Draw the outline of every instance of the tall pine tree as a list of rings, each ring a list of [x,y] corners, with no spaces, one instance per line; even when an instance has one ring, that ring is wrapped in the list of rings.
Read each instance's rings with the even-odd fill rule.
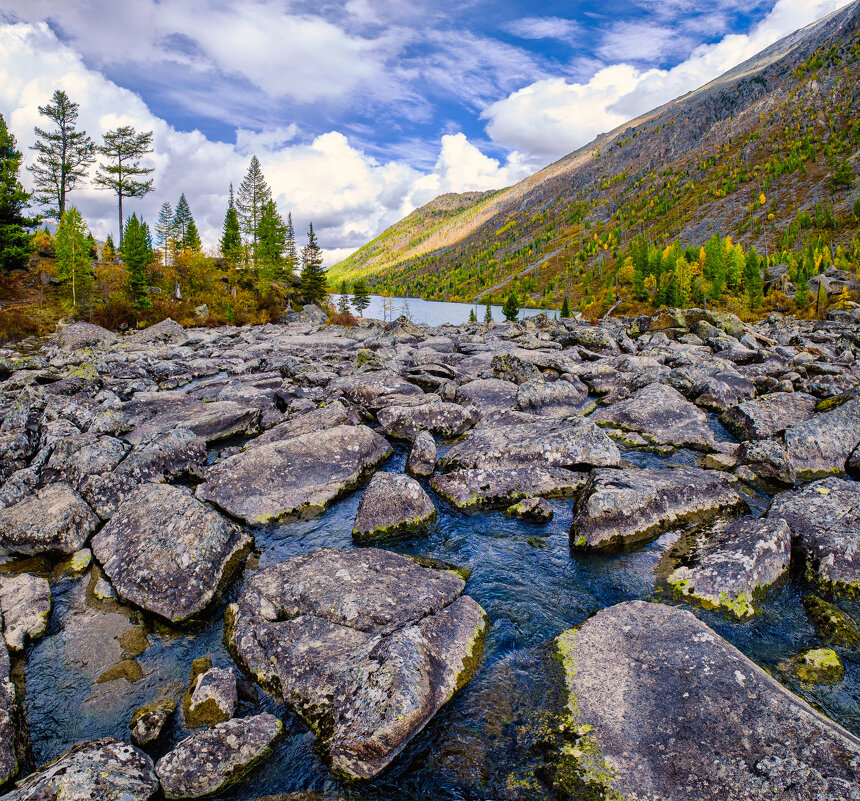
[[[760,260],[756,252],[755,248],[751,248],[746,255],[743,273],[744,288],[750,308],[755,311],[762,303],[763,299],[763,285],[761,271]]]
[[[242,232],[250,239],[253,264],[257,267],[257,257],[258,229],[262,214],[263,208],[271,199],[271,192],[264,178],[260,163],[256,156],[252,156],[247,173],[240,185],[236,200],[236,205]]]
[[[147,226],[138,218],[136,214],[132,214],[127,223],[122,246],[123,260],[126,266],[129,292],[132,297],[135,308],[142,309],[148,308],[152,305],[148,295],[146,269],[150,256],[150,249]]]
[[[56,126],[50,130],[35,127],[37,139],[32,148],[37,154],[35,162],[28,167],[32,174],[38,202],[49,207],[48,216],[59,220],[65,211],[67,194],[75,188],[79,181],[84,179],[90,166],[95,160],[95,145],[85,131],[76,131],[79,105],[72,102],[64,91],[56,89],[49,104],[38,108],[40,115],[47,117]]]
[[[92,281],[91,263],[86,227],[79,211],[74,207],[70,207],[61,218],[55,238],[57,265],[57,278],[69,286],[73,305],[78,306],[80,300],[86,297]]]
[[[193,223],[193,217],[186,197],[183,191],[175,208],[172,222],[172,226],[177,249],[185,249],[189,247],[188,242],[188,234],[190,225]]]
[[[353,284],[353,294],[352,305],[359,313],[363,318],[363,312],[370,304],[370,293],[365,279],[356,279]]]
[[[157,245],[161,248],[164,267],[168,265],[168,253],[175,245],[175,238],[173,224],[173,212],[170,202],[164,201],[160,209],[159,214],[155,227],[156,239]]]
[[[283,257],[286,240],[286,226],[278,211],[274,200],[269,200],[263,207],[258,228],[258,240],[257,244],[258,258],[258,268],[269,277],[274,278],[281,275],[283,266]]]
[[[293,275],[298,267],[299,261],[295,238],[295,234],[291,212],[288,212],[288,217],[285,235],[284,258],[284,267],[286,272]]]
[[[225,216],[220,245],[221,254],[231,266],[235,266],[242,254],[242,247],[241,232],[237,213],[234,202],[233,185],[230,183],[228,208]]]
[[[25,191],[18,178],[22,154],[17,150],[15,137],[9,132],[2,114],[0,114],[0,267],[3,271],[26,268],[30,253],[30,237],[25,229],[35,227],[37,220],[26,217],[24,213],[31,195]]]
[[[308,243],[302,250],[301,290],[306,302],[323,302],[328,294],[326,272],[323,264],[322,252],[317,242],[312,222],[310,222],[308,233]]]

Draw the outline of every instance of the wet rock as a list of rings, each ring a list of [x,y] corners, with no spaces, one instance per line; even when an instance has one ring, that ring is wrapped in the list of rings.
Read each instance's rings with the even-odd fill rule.
[[[596,410],[590,419],[601,425],[611,425],[626,431],[635,431],[647,440],[658,445],[678,447],[688,447],[700,450],[711,450],[714,446],[714,437],[705,414],[673,388],[663,384],[655,383],[638,390],[630,398]]]
[[[432,434],[448,439],[462,435],[472,427],[478,419],[478,414],[471,407],[463,407],[458,404],[436,401],[431,403],[415,406],[388,406],[378,411],[377,418],[389,436],[410,441],[421,431],[427,431]]]
[[[98,519],[83,499],[66,484],[52,484],[42,489],[34,496],[0,511],[0,547],[8,553],[31,555],[42,553],[71,554],[82,548],[97,525]]]
[[[521,520],[539,523],[545,523],[551,521],[554,515],[552,508],[548,502],[543,498],[531,497],[509,507],[506,511],[507,516]]]
[[[584,413],[594,407],[593,403],[588,401],[586,393],[579,389],[569,382],[564,380],[550,382],[542,381],[529,381],[520,385],[516,397],[518,408],[522,411],[545,417],[565,417]]]
[[[353,539],[357,542],[365,543],[387,538],[422,529],[435,519],[436,511],[432,501],[417,481],[405,475],[378,471],[363,492],[353,527]]]
[[[24,573],[24,574],[0,576],[0,611],[2,611],[3,635],[8,647],[14,651],[22,651],[27,642],[41,637],[46,631],[51,608],[51,595],[50,584],[46,579]]]
[[[196,677],[183,706],[184,721],[188,728],[196,728],[213,725],[232,718],[236,711],[238,703],[237,678],[233,669],[210,668]]]
[[[76,744],[55,761],[41,768],[17,784],[15,789],[4,797],[4,801],[92,801],[148,801],[160,786],[151,759],[132,745],[108,738]]]
[[[201,613],[214,598],[220,586],[228,579],[252,544],[252,538],[238,527],[199,502],[188,490],[168,485],[144,484],[122,503],[111,520],[93,539],[92,550],[120,597],[177,623]]]
[[[818,648],[807,650],[779,664],[783,671],[791,674],[801,681],[808,684],[832,684],[841,682],[844,678],[845,672],[843,664],[836,652],[829,648]]]
[[[342,493],[357,486],[366,476],[391,455],[392,449],[386,440],[365,426],[337,426],[328,430],[313,432],[285,441],[253,448],[225,459],[208,469],[205,483],[196,490],[199,498],[213,502],[228,513],[249,523],[262,524],[294,516],[311,517],[319,514]]]
[[[730,478],[723,473],[693,467],[611,470],[595,470],[575,506],[570,538],[573,547],[587,549],[608,549],[632,545],[653,539],[664,531],[695,522],[705,522],[722,512],[745,509],[746,504]]]
[[[784,433],[784,440],[789,459],[795,468],[799,479],[808,480],[845,472],[848,459],[860,443],[860,398],[855,398],[830,411],[816,414],[810,419],[787,428]]]
[[[432,477],[430,484],[434,491],[460,509],[487,507],[504,508],[516,501],[535,496],[555,498],[564,497],[573,497],[587,482],[589,474],[572,472],[563,468],[537,467],[460,470]]]
[[[429,432],[423,431],[418,433],[412,443],[406,466],[406,472],[415,477],[427,477],[432,475],[435,469],[437,450],[434,438]]]
[[[171,699],[161,699],[152,702],[134,712],[130,722],[131,738],[134,745],[143,748],[155,744],[161,737],[176,711],[177,703]]]
[[[116,335],[98,325],[82,321],[78,321],[57,329],[57,340],[62,349],[72,351],[102,345],[110,345],[117,341]]]
[[[470,405],[478,409],[483,416],[496,411],[504,411],[516,407],[518,387],[516,383],[508,381],[492,378],[471,381],[458,387],[456,393],[456,399],[458,403]]]
[[[803,422],[812,417],[817,399],[810,395],[800,392],[775,392],[742,403],[723,414],[720,419],[722,423],[733,435],[742,440],[761,440],[770,438],[792,425]]]
[[[245,669],[268,689],[278,691],[315,732],[335,772],[356,778],[367,778],[379,773],[472,675],[480,659],[487,622],[485,613],[471,598],[462,595],[465,581],[451,572],[424,568],[407,558],[371,547],[345,553],[324,549],[288,560],[254,574],[237,605],[230,606],[226,629],[232,651]]]
[[[683,557],[685,563],[673,569],[667,579],[668,584],[682,597],[696,600],[706,608],[714,609],[742,619],[753,616],[756,612],[753,600],[767,587],[787,573],[790,557],[791,531],[783,519],[761,520],[753,518],[743,518],[731,521],[721,520],[697,532],[696,541],[692,548],[685,545],[671,548],[667,556],[671,560]]]
[[[807,575],[827,588],[840,592],[851,592],[860,589],[860,483],[832,477],[812,483],[802,489],[782,493],[774,498],[767,513],[768,519],[783,519],[788,523],[800,554],[805,558]]]
[[[860,625],[851,617],[837,607],[814,595],[805,596],[803,603],[808,616],[814,626],[819,637],[827,644],[832,644],[838,647],[856,649],[860,648]]]

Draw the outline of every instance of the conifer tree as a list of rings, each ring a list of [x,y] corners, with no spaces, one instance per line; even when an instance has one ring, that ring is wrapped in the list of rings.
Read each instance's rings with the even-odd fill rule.
[[[26,268],[30,253],[30,237],[25,229],[34,227],[38,220],[25,217],[24,212],[31,196],[23,187],[18,178],[22,154],[16,147],[15,137],[9,132],[2,114],[0,114],[0,267],[3,271]]]
[[[78,301],[85,297],[92,280],[86,227],[79,211],[74,207],[70,207],[61,217],[55,239],[58,278],[70,287],[73,305],[78,307]]]
[[[763,300],[763,285],[761,271],[760,261],[755,249],[751,248],[746,255],[743,277],[744,281],[744,289],[746,294],[750,309],[755,310],[760,306]]]
[[[234,267],[242,255],[242,247],[241,234],[238,217],[234,201],[233,186],[231,182],[229,192],[228,208],[225,216],[220,244],[221,255]]]
[[[257,233],[257,245],[258,267],[271,277],[279,276],[282,270],[284,249],[286,242],[286,226],[278,211],[274,200],[270,200],[262,207]]]
[[[175,238],[173,224],[173,212],[170,202],[164,201],[160,209],[159,214],[155,227],[156,239],[157,244],[162,249],[163,265],[166,267],[168,263],[168,252],[171,247],[171,243],[175,243]]]
[[[112,190],[117,195],[120,241],[120,249],[123,243],[123,198],[142,198],[153,189],[153,180],[144,177],[152,173],[155,169],[141,166],[140,161],[146,155],[153,152],[152,143],[153,131],[137,133],[132,126],[124,126],[104,133],[103,144],[97,150],[107,159],[106,163],[100,164],[94,183],[103,188]]]
[[[477,316],[474,308],[471,308],[469,313],[469,317],[468,319],[469,323],[477,323]]]
[[[117,258],[116,248],[111,234],[108,234],[102,250],[101,260],[105,262],[112,262]]]
[[[488,300],[485,305],[485,309],[484,320],[485,323],[489,323],[493,322],[492,309],[490,301]]]
[[[357,279],[353,284],[353,294],[352,305],[359,313],[363,318],[363,312],[370,304],[370,293],[365,279]]]
[[[146,268],[149,261],[150,251],[147,239],[147,226],[133,213],[127,223],[122,248],[123,260],[126,266],[129,289],[135,308],[140,309],[150,308],[151,304],[147,290],[147,283]]]
[[[302,294],[306,302],[323,302],[328,295],[326,271],[323,266],[323,259],[321,250],[317,242],[312,222],[310,222],[308,233],[308,243],[302,250],[302,260],[301,283]]]
[[[240,185],[236,199],[236,204],[239,220],[243,233],[251,239],[251,249],[253,264],[257,266],[257,251],[258,229],[264,205],[271,200],[271,191],[268,186],[263,175],[260,163],[256,156],[252,156],[247,173]]]
[[[45,116],[56,126],[50,130],[35,127],[37,139],[32,148],[37,154],[35,162],[27,168],[32,172],[38,203],[50,207],[47,215],[59,220],[65,211],[67,194],[75,188],[79,181],[84,179],[90,166],[95,160],[95,145],[85,131],[77,131],[75,127],[77,123],[79,104],[72,102],[64,91],[56,89],[49,104],[38,108],[40,115]]]
[[[560,319],[566,319],[571,317],[571,312],[568,295],[565,295],[560,312]]]
[[[291,212],[289,212],[287,222],[285,238],[284,257],[284,266],[286,271],[291,275],[295,273],[299,263],[295,239],[295,234],[292,219]]]
[[[520,310],[519,300],[513,290],[508,296],[502,309],[502,311],[507,321],[512,321],[516,320]]]
[[[192,217],[187,227],[183,243],[184,248],[196,252],[200,252],[202,244],[195,222]]]
[[[172,229],[177,249],[185,249],[189,247],[188,238],[189,229],[194,220],[186,197],[183,191],[175,208],[172,221]]]
[[[340,287],[340,294],[337,307],[339,314],[346,314],[349,312],[350,304],[350,299],[346,280],[342,280]]]

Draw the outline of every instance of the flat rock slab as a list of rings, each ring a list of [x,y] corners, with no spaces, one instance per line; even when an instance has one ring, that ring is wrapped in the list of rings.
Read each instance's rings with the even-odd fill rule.
[[[423,528],[436,518],[436,510],[432,501],[417,481],[405,475],[378,471],[363,492],[353,527],[353,540],[364,543],[396,536]]]
[[[478,379],[459,386],[456,392],[457,403],[473,405],[483,415],[498,411],[504,411],[514,408],[517,402],[518,385],[512,382],[493,378],[494,379]]]
[[[520,385],[517,392],[516,399],[517,407],[522,411],[544,417],[565,417],[582,414],[594,408],[595,404],[587,399],[587,391],[585,387],[581,389],[564,380],[555,381],[529,381]]]
[[[760,592],[786,574],[790,562],[791,531],[783,519],[742,518],[730,521],[721,520],[699,531],[693,547],[674,547],[666,554],[669,561],[683,556],[684,564],[674,568],[667,578],[669,585],[684,597],[694,599],[703,605],[742,619],[753,616],[756,612],[754,600]]]
[[[340,378],[333,381],[328,385],[327,389],[335,392],[339,392],[350,401],[371,410],[379,407],[379,401],[387,395],[423,395],[423,389],[407,381],[395,372],[387,370],[380,370]]]
[[[245,445],[245,449],[275,442],[288,440],[302,435],[342,425],[350,425],[354,422],[349,415],[345,406],[339,401],[335,401],[320,408],[311,410],[275,426],[265,432]]]
[[[809,480],[845,472],[848,459],[860,443],[860,398],[855,398],[828,412],[816,414],[808,420],[787,428],[783,434],[788,457],[800,479]]]
[[[420,405],[403,405],[387,406],[377,411],[377,419],[388,435],[404,440],[413,441],[420,431],[426,431],[433,435],[448,439],[462,435],[476,423],[480,417],[474,409],[454,403],[437,401]]]
[[[761,440],[770,438],[793,425],[804,422],[813,416],[817,401],[815,397],[802,392],[776,392],[751,400],[747,400],[724,413],[720,419],[723,425],[740,440]]]
[[[229,577],[253,542],[251,536],[196,499],[188,490],[164,484],[144,484],[122,503],[110,522],[93,539],[92,550],[120,597],[174,622],[180,622],[202,612],[214,598],[221,584]]]
[[[607,435],[588,419],[567,419],[531,420],[531,415],[521,415],[529,420],[509,425],[493,425],[476,429],[464,440],[455,444],[437,463],[441,470],[466,469],[492,469],[518,467],[560,467],[574,469],[581,467],[616,467],[621,461],[620,451]]]
[[[587,549],[611,549],[649,541],[664,531],[694,522],[705,522],[724,511],[745,509],[746,503],[730,478],[723,473],[692,467],[610,470],[593,471],[588,484],[576,503],[570,535],[572,547]]]
[[[51,593],[50,584],[46,579],[28,574],[0,576],[0,611],[2,611],[3,635],[8,647],[15,651],[23,650],[27,642],[39,638],[45,633],[51,608]]]
[[[34,497],[30,497],[0,511],[0,549],[10,553],[29,555],[48,553],[72,554],[82,548],[98,524],[98,519],[86,502],[67,484],[59,483],[50,485],[40,490]]]
[[[316,733],[334,771],[355,778],[371,778],[384,768],[472,675],[480,659],[487,620],[484,610],[463,592],[466,582],[452,572],[421,567],[406,557],[371,547],[345,553],[324,549],[300,556],[263,570],[252,577],[237,604],[229,607],[226,626],[229,645],[240,664],[266,688],[279,692]]]
[[[206,473],[206,483],[197,488],[198,497],[212,502],[233,516],[254,524],[263,524],[291,517],[312,517],[319,514],[342,493],[355,487],[393,452],[385,439],[365,426],[336,426],[331,429],[309,433],[289,440],[253,448],[230,457],[212,466]]]
[[[559,772],[629,799],[673,801],[709,801],[716,799],[803,801],[813,798],[834,801],[860,795],[860,740],[808,706],[693,615],[677,607],[636,601],[602,610],[579,627],[565,632],[555,640],[563,670],[568,712],[566,731],[574,733],[573,742],[558,754]]]
[[[652,443],[665,446],[686,447],[702,450],[711,450],[714,445],[714,436],[709,426],[706,414],[685,398],[680,392],[665,384],[653,383],[635,392],[630,398],[596,410],[590,419],[599,424],[613,426],[625,431],[635,431]]]
[[[574,496],[588,481],[588,474],[583,472],[578,473],[562,468],[553,468],[536,466],[504,469],[480,469],[458,470],[433,477],[430,482],[432,489],[441,496],[461,509],[486,507],[495,508],[506,508],[516,501],[535,496],[555,498]]]
[[[828,588],[842,592],[854,592],[860,589],[860,483],[831,477],[813,483],[799,490],[782,493],[774,498],[767,514],[768,520],[784,519],[788,524],[801,552],[806,558],[808,576]]]
[[[77,744],[55,761],[41,768],[17,784],[16,788],[4,797],[4,801],[92,801],[149,801],[158,788],[159,784],[151,758],[131,745],[108,738]]]

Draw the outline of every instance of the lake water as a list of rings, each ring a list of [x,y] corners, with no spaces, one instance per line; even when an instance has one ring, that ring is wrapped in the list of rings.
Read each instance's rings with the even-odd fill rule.
[[[371,296],[371,305],[364,311],[364,316],[376,319],[392,320],[403,314],[410,318],[413,322],[433,326],[442,325],[448,323],[456,325],[468,322],[470,310],[474,310],[479,321],[484,321],[485,305],[432,301],[416,298],[385,298],[381,296]],[[534,316],[545,312],[554,318],[557,314],[556,310],[528,308],[521,310],[519,318]],[[505,320],[501,306],[491,306],[493,317],[496,322]]]

